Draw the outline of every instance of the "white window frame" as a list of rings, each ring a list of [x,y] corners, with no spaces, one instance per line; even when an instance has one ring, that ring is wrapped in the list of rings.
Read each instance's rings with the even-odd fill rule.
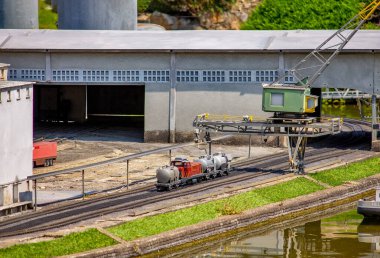
[[[270,100],[271,106],[284,107],[284,95],[285,97],[284,93],[271,93],[271,102]],[[281,103],[274,103],[273,100],[277,101],[280,100],[276,97],[278,97],[281,96],[281,102],[283,103],[279,104]],[[274,98],[275,97],[277,98]]]

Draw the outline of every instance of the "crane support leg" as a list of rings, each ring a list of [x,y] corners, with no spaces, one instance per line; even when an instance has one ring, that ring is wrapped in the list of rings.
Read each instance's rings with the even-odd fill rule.
[[[288,151],[290,167],[290,171],[291,171],[298,174],[304,174],[304,159],[306,146],[307,142],[307,138],[302,136],[294,137],[287,136],[288,147]]]

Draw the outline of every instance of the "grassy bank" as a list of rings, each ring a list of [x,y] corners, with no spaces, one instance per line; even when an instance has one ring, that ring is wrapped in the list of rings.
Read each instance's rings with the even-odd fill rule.
[[[231,197],[213,202],[202,204],[172,212],[139,219],[108,229],[110,232],[126,240],[133,240],[138,238],[150,236],[177,228],[195,224],[201,222],[214,219],[222,215],[228,215],[241,213],[242,211],[262,206],[268,204],[315,192],[324,188],[304,178],[298,178],[293,180],[276,185],[254,190]]]
[[[98,248],[109,246],[116,244],[116,241],[101,233],[95,229],[91,229],[84,232],[70,234],[61,238],[54,240],[35,243],[29,244],[25,244],[17,245],[2,249],[0,249],[0,257],[5,258],[19,258],[26,257],[24,258],[35,257],[50,257],[66,255],[77,253]]]
[[[320,173],[310,175],[313,178],[324,183],[328,184],[332,186],[336,186],[344,184],[345,182],[358,180],[364,178],[380,173],[380,160],[379,156],[374,158],[368,159],[360,162],[348,164],[348,165],[324,171]]]

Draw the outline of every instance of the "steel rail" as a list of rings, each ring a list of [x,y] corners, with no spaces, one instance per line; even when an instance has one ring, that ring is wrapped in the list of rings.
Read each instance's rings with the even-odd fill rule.
[[[101,209],[95,207],[103,204],[95,203],[88,204],[82,202],[77,208],[80,210],[91,209],[91,206],[95,206],[93,211],[87,212],[86,215],[81,214],[80,217],[72,208],[69,210],[65,209],[61,210],[72,215],[70,216],[59,219],[59,224],[49,221],[48,224],[50,226],[42,225],[46,220],[49,214],[41,214],[42,218],[36,218],[42,222],[35,227],[31,227],[31,219],[23,220],[17,220],[24,223],[28,228],[26,230],[25,228],[18,230],[19,223],[16,221],[5,221],[0,225],[3,229],[0,232],[7,229],[13,232],[4,232],[0,233],[0,237],[10,236],[14,235],[30,233],[66,225],[92,218],[97,216],[111,213],[117,211],[134,208],[158,201],[164,201],[174,197],[178,198],[178,197],[205,191],[245,180],[249,180],[257,177],[272,174],[274,170],[280,171],[285,167],[282,160],[277,158],[277,162],[272,161],[268,162],[269,166],[263,166],[266,172],[244,173],[244,169],[237,172],[233,178],[230,177],[223,180],[215,180],[206,184],[198,184],[198,189],[191,187],[186,187],[172,194],[167,193],[161,194],[151,192],[146,194],[145,198],[138,200],[134,199],[134,196],[128,196],[134,204],[131,207],[131,203],[126,203],[126,199],[118,200],[102,200],[107,202],[107,207]],[[333,150],[332,153],[326,153],[324,150],[320,156],[307,158],[307,161],[316,161],[323,160],[327,157],[340,156],[346,154],[355,152],[355,150]],[[122,204],[110,206],[110,202],[118,202]],[[59,215],[50,214],[52,216],[60,216]]]
[[[57,212],[67,211],[68,209],[72,211],[76,207],[79,209],[87,209],[82,205],[88,205],[88,201],[92,205],[100,205],[96,202],[107,202],[107,203],[115,201],[114,199],[121,198],[125,202],[124,198],[139,198],[139,196],[134,196],[133,194],[141,193],[142,188],[133,190],[123,193],[118,193],[118,196],[105,196],[98,198],[84,201],[66,206],[35,212],[32,217],[24,218],[28,216],[28,214],[24,217],[15,217],[15,219],[8,219],[0,222],[0,228],[6,225],[11,226],[12,222],[18,224],[22,221],[27,222],[36,217],[38,221],[38,216],[42,215],[42,222],[45,222],[44,218],[50,214]],[[242,170],[234,172],[233,177],[229,177],[221,182],[218,180],[214,180],[215,183],[201,184],[198,190],[193,187],[185,187],[175,193],[179,192],[183,195],[186,195],[186,191],[192,194],[203,191],[207,189],[211,189],[235,182],[239,182],[242,180],[247,180],[253,176],[257,176],[259,172],[255,172],[254,175],[245,173]],[[268,160],[268,157],[246,161],[239,162],[234,164],[235,168],[246,166],[251,166],[255,164],[261,163],[259,167],[265,167],[262,169],[271,169],[271,172],[264,172],[264,174],[260,174],[260,176],[272,173],[274,169],[280,170],[285,167],[284,164],[286,157],[282,157],[283,153],[279,153],[271,156],[272,159]],[[339,156],[350,153],[355,152],[355,150],[345,150],[329,149],[336,154],[326,153],[326,148],[321,148],[309,153],[309,155],[320,155],[317,157],[307,157],[305,160],[309,162],[314,160],[316,161],[325,159],[327,157]],[[115,212],[115,207],[107,207],[107,213]],[[79,216],[76,213],[74,216],[78,217],[78,222],[84,220],[85,216]],[[147,198],[143,198],[141,201],[142,205],[147,204]],[[70,215],[70,219],[64,222],[70,224],[74,222]],[[98,210],[99,214],[105,214],[106,210]],[[152,187],[152,184],[145,187],[145,191]],[[45,226],[40,226],[37,231],[43,230]],[[53,223],[50,227],[57,227],[57,225]],[[93,217],[97,217],[95,213],[91,213]],[[356,128],[351,128],[354,134]],[[27,231],[23,230],[24,233],[31,233],[31,231],[26,232]],[[19,230],[16,234],[21,234]],[[162,196],[162,193],[156,196]],[[347,141],[346,143],[342,145],[347,145]],[[62,225],[63,221],[61,220]]]
[[[273,170],[280,170],[284,168],[283,162],[281,161],[274,165],[272,161],[268,163],[272,166],[265,167],[266,172],[245,173],[241,171],[232,178],[223,177],[218,180],[206,183],[204,182],[197,184],[197,188],[189,187],[181,188],[179,191],[167,192],[163,194],[154,192],[147,193],[144,199],[137,199],[132,196],[127,196],[132,199],[128,203],[124,198],[111,200],[106,203],[94,203],[89,205],[77,207],[79,208],[77,209],[85,211],[79,215],[72,209],[69,210],[65,209],[64,212],[70,215],[62,218],[62,214],[49,214],[52,216],[58,216],[57,220],[46,220],[50,215],[45,214],[41,217],[36,219],[39,224],[34,227],[32,221],[19,220],[20,223],[2,223],[0,233],[0,237],[6,237],[36,232],[40,231],[64,226],[82,221],[88,219],[94,218],[98,216],[112,213],[128,209],[131,209],[154,203],[184,196],[191,195],[213,189],[239,182],[243,180],[248,180],[271,174],[273,174]],[[334,150],[334,156],[330,153],[316,157],[308,158],[309,161],[315,161],[324,160],[326,156],[331,157],[354,152],[354,150],[342,150],[338,152]],[[22,225],[26,225],[28,228],[22,227],[24,228],[19,229]],[[99,208],[99,206],[106,205],[104,208]],[[111,207],[109,202],[114,202]]]

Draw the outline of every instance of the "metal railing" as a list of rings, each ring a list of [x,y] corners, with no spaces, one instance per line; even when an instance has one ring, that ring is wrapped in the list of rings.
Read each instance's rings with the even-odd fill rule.
[[[67,174],[77,173],[81,173],[81,177],[82,185],[81,184],[82,192],[82,198],[85,199],[85,187],[84,183],[85,175],[85,170],[92,168],[99,167],[115,163],[122,162],[127,162],[126,172],[127,178],[126,188],[129,189],[129,164],[131,160],[154,154],[169,151],[169,163],[172,158],[172,150],[180,149],[185,147],[198,145],[200,143],[191,142],[189,143],[178,144],[174,145],[155,149],[133,154],[107,160],[86,165],[76,167],[68,169],[60,170],[42,174],[30,176],[20,181],[25,181],[29,180],[33,181],[34,185],[34,209],[37,210],[37,180],[49,177]],[[213,139],[213,141],[217,141],[225,139],[231,137],[231,135],[225,135],[220,137]],[[211,146],[212,142],[211,141],[206,144],[209,144],[209,153],[211,156]],[[8,184],[13,184],[13,182]]]
[[[344,90],[340,90],[336,89],[335,91],[330,91],[328,90],[324,92],[322,92],[322,99],[348,99],[367,98],[371,98],[371,95],[366,93],[361,92],[358,90],[352,90],[348,89]]]

